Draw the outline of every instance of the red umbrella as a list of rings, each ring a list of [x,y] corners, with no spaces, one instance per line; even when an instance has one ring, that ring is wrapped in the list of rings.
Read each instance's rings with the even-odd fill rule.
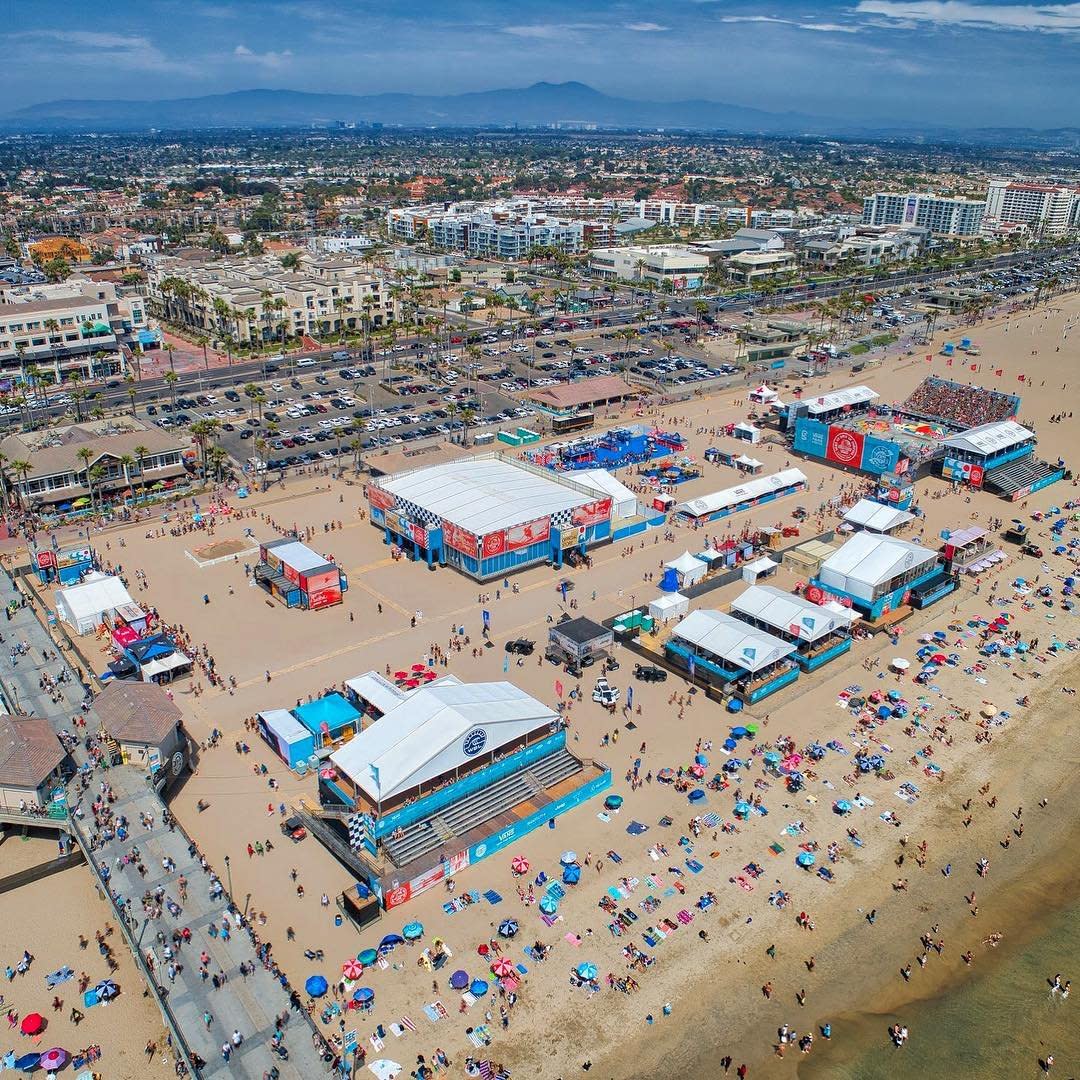
[[[432,670],[424,671],[422,678],[426,681],[430,681],[434,680],[438,678],[438,673]]]
[[[415,673],[424,672],[427,668],[427,664],[418,663],[411,666],[411,670]]]
[[[35,1035],[42,1031],[45,1023],[43,1016],[37,1013],[30,1013],[25,1016],[22,1021],[20,1027],[21,1032],[26,1035]]]
[[[342,966],[342,973],[344,977],[349,980],[355,980],[362,976],[364,969],[364,965],[354,958],[345,961]]]
[[[404,680],[409,678],[409,672],[405,671],[399,671],[394,673],[394,680]]]
[[[405,684],[409,689],[420,687],[420,680],[416,678],[409,678],[405,680]]]
[[[486,944],[480,944],[477,948],[478,954],[486,957],[489,953],[489,946]]]
[[[497,977],[503,977],[513,975],[515,971],[513,963],[508,957],[500,957],[492,963],[491,968],[493,974]]]

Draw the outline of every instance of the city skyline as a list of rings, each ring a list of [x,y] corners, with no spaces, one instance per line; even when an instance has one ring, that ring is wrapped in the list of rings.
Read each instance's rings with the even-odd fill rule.
[[[703,99],[777,112],[792,111],[877,126],[1009,126],[1046,128],[1073,124],[1080,97],[1075,76],[1075,52],[1080,33],[1080,3],[1046,5],[948,0],[819,0],[805,3],[662,0],[648,5],[630,0],[545,0],[526,11],[507,11],[487,0],[460,0],[440,5],[420,0],[405,13],[358,0],[275,0],[267,5],[238,0],[184,4],[171,0],[140,4],[120,0],[86,20],[83,9],[67,0],[44,0],[14,8],[2,35],[9,76],[6,112],[61,98],[146,100],[208,95],[258,87],[361,95],[394,92],[449,94],[523,86],[535,81],[579,80],[607,94],[652,101]]]

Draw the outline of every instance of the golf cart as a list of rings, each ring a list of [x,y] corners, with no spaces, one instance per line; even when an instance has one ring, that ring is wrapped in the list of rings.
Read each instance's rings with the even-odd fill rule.
[[[280,827],[283,834],[291,839],[294,843],[298,843],[304,839],[307,835],[307,831],[301,820],[298,816],[291,816],[282,821]]]
[[[604,677],[600,677],[596,681],[592,694],[592,700],[605,706],[613,705],[619,700],[620,692],[617,687],[612,687]]]
[[[1031,542],[1026,542],[1020,546],[1019,551],[1021,555],[1027,555],[1036,558],[1043,558],[1044,552],[1042,548]]]

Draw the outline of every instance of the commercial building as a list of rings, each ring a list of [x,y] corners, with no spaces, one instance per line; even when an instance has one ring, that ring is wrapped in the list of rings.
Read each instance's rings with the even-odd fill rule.
[[[140,290],[120,288],[110,282],[75,277],[61,284],[4,287],[0,296],[0,379],[8,378],[24,384],[29,381],[28,368],[35,366],[53,382],[60,382],[75,372],[87,378],[119,373],[123,366],[121,346],[147,327],[145,302]]]
[[[142,424],[133,417],[119,419],[95,421],[48,430],[13,434],[0,441],[0,452],[7,460],[8,484],[26,507],[69,510],[81,499],[89,507],[91,490],[90,473],[96,469],[92,486],[95,498],[109,498],[128,489],[169,488],[189,474],[184,462],[195,458],[188,438]],[[12,472],[13,462],[28,462],[29,469]],[[86,448],[90,456],[80,454]]]
[[[583,555],[589,546],[611,537],[613,500],[566,476],[497,454],[489,454],[400,473],[369,482],[366,490],[372,525],[384,530],[386,543],[404,551],[409,558],[424,559],[430,567],[449,564],[480,581],[545,562],[561,567],[565,554],[574,550]]]
[[[74,768],[68,755],[46,718],[14,716],[0,713],[0,807],[8,809],[26,809],[36,806],[45,806],[51,801],[53,788],[63,785]]]
[[[559,216],[538,208],[527,199],[513,202],[497,203],[465,202],[390,209],[387,213],[387,227],[392,238],[412,242],[421,241],[446,250],[460,252],[473,257],[521,260],[528,258],[531,250],[538,247],[551,247],[570,254],[580,253],[597,244],[610,243],[614,240],[614,230],[610,222],[577,220]]]
[[[319,794],[323,807],[348,814],[349,845],[375,862],[368,883],[387,910],[396,907],[511,844],[611,785],[607,767],[582,762],[567,749],[565,729],[556,711],[507,681],[467,684],[450,675],[407,693],[400,702],[387,701],[387,711],[329,757],[330,770],[320,770]]]
[[[591,409],[612,403],[616,403],[640,395],[642,391],[614,376],[599,376],[549,387],[535,387],[522,393],[521,398],[555,415],[567,415],[583,409]]]
[[[924,228],[935,236],[962,237],[975,237],[979,235],[987,207],[985,201],[940,196],[929,193],[896,193],[880,192],[864,199],[862,219],[864,224],[878,226],[898,226]]]
[[[1012,225],[1026,225],[1034,235],[1059,236],[1080,228],[1080,189],[1070,185],[994,179],[990,181],[985,206],[985,218],[988,226],[993,228]]]
[[[592,251],[589,258],[589,273],[604,280],[619,280],[641,282],[650,282],[659,287],[678,291],[701,288],[704,283],[710,267],[708,256],[685,245],[654,245],[656,246],[598,247]]]
[[[327,336],[347,331],[382,327],[394,318],[395,304],[383,279],[358,259],[345,255],[315,256],[304,254],[296,270],[286,270],[274,256],[220,258],[206,253],[184,256],[156,256],[148,262],[148,296],[164,319],[192,331],[219,339],[230,337],[242,343],[268,343],[286,336]]]
[[[796,268],[796,257],[794,252],[784,251],[749,251],[734,255],[725,264],[726,275],[731,282],[746,285],[750,285],[792,273]]]

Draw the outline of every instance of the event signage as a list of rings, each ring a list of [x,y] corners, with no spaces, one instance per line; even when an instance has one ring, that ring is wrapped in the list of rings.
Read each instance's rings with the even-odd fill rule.
[[[507,539],[507,535],[505,530],[498,530],[485,534],[482,539],[482,558],[486,559],[502,554],[506,551]]]
[[[45,569],[49,568],[56,569],[58,564],[57,556],[55,552],[51,550],[42,550],[37,552],[36,557],[37,566],[41,569]]]
[[[444,519],[442,527],[444,538],[444,543],[449,547],[473,558],[478,557],[479,544],[478,537],[473,533],[449,521]]]
[[[373,485],[368,485],[368,499],[371,506],[385,511],[393,509],[397,504],[397,497],[391,493],[383,489]]]
[[[526,524],[514,526],[506,530],[506,550],[513,551],[522,549],[550,540],[550,518],[546,517]]]
[[[943,460],[942,473],[943,478],[955,482],[966,483],[974,489],[981,489],[983,483],[984,471],[984,466],[947,457]]]
[[[427,549],[429,545],[429,541],[428,530],[423,526],[414,522],[409,522],[408,525],[409,534],[413,541],[422,548]]]
[[[436,866],[403,884],[395,886],[386,891],[384,905],[387,910],[400,906],[418,895],[429,890],[447,877],[457,873],[469,865],[470,859],[470,849],[465,849],[442,861]]]
[[[598,524],[609,519],[611,515],[612,500],[609,496],[577,507],[573,510],[571,519],[574,525],[587,527]]]
[[[342,599],[339,570],[335,568],[326,572],[307,576],[303,583],[308,596],[308,603],[309,609],[316,610],[339,603]]]
[[[487,733],[485,729],[481,728],[474,728],[464,738],[462,744],[462,752],[469,757],[473,757],[481,753],[485,748],[487,741]]]
[[[844,428],[830,427],[828,437],[826,453],[826,459],[846,467],[858,468],[862,462],[863,444],[864,435]]]

